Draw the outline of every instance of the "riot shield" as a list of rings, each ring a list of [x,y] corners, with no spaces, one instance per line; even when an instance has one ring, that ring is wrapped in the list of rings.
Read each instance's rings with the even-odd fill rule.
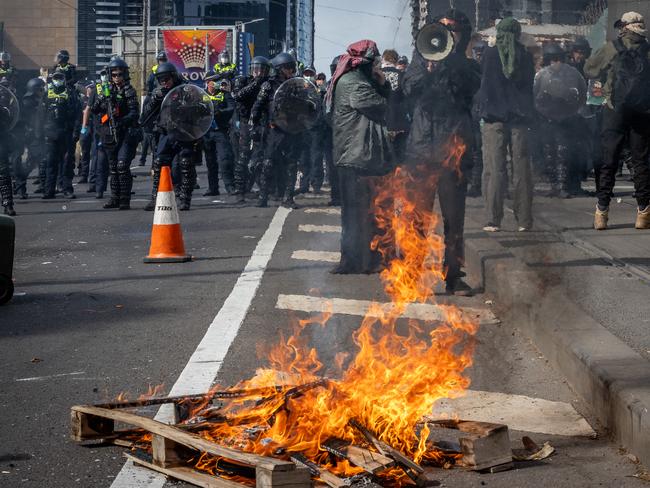
[[[558,69],[545,68],[538,73],[535,83],[535,105],[537,110],[548,119],[560,121],[576,115],[586,102],[586,83],[578,71],[567,65],[563,65]]]
[[[189,142],[199,139],[205,135],[212,125],[214,113],[213,105],[207,93],[196,85],[190,84],[183,84],[172,89],[165,97],[162,103],[160,112],[159,125],[165,129],[168,135],[178,141]]]
[[[9,131],[15,126],[18,121],[20,114],[20,108],[18,100],[12,91],[0,84],[0,131],[4,132]]]
[[[279,87],[274,96],[271,117],[272,123],[284,131],[291,134],[296,134],[312,128],[317,122],[321,112],[321,98],[318,90],[314,84],[303,78],[298,77],[287,80]]]

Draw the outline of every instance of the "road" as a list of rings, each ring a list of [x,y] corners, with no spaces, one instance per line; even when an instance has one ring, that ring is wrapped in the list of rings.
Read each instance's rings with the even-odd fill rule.
[[[387,301],[378,276],[344,276],[328,274],[338,248],[340,218],[336,210],[325,207],[326,198],[300,199],[304,206],[298,210],[232,206],[222,198],[195,197],[193,209],[181,215],[187,249],[196,259],[188,264],[146,265],[141,262],[147,251],[153,214],[140,210],[146,200],[150,178],[139,168],[132,211],[101,210],[101,202],[77,188],[79,198],[72,201],[31,199],[17,204],[16,297],[0,311],[0,343],[2,439],[0,446],[0,486],[73,487],[177,486],[124,466],[121,448],[83,448],[69,440],[69,406],[111,400],[124,391],[134,397],[161,383],[164,393],[200,392],[214,381],[227,386],[251,376],[265,361],[256,354],[258,345],[274,343],[291,332],[290,317],[304,318],[319,297],[346,299],[347,311],[363,308],[363,300]],[[643,482],[632,476],[644,469],[607,440],[590,418],[588,406],[582,404],[559,374],[513,324],[486,321],[479,329],[469,392],[454,408],[466,416],[510,424],[513,447],[527,434],[540,444],[549,440],[557,454],[541,462],[517,465],[515,470],[486,476],[459,470],[435,470],[430,474],[448,487],[485,486],[503,487],[554,486],[641,486]],[[352,332],[359,327],[361,316],[336,313],[324,328],[311,329],[309,337],[330,372],[336,352],[353,352]],[[490,305],[483,296],[451,299],[441,295],[438,301],[481,310],[485,317],[491,317]]]

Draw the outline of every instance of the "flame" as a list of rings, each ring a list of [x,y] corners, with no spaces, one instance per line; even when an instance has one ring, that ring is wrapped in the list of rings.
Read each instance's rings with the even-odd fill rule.
[[[281,337],[278,345],[260,352],[268,359],[268,366],[257,371],[254,377],[240,383],[234,389],[256,389],[256,395],[238,396],[219,408],[213,408],[208,394],[205,402],[193,405],[188,423],[205,423],[206,429],[200,431],[201,435],[214,442],[248,452],[287,458],[293,453],[300,453],[333,473],[350,476],[362,471],[343,460],[334,464],[323,447],[328,440],[339,439],[372,449],[360,431],[350,424],[354,420],[373,432],[377,438],[418,462],[425,461],[448,467],[454,460],[427,444],[428,427],[417,423],[430,412],[436,400],[460,396],[470,383],[464,373],[472,364],[474,336],[478,325],[453,306],[440,306],[444,320],[433,323],[412,320],[405,324],[399,319],[408,304],[433,300],[435,287],[444,279],[444,238],[434,232],[440,221],[431,208],[423,208],[424,192],[433,192],[437,179],[436,174],[428,175],[421,168],[411,169],[399,168],[377,184],[374,209],[379,233],[371,245],[389,263],[380,275],[386,292],[395,306],[389,308],[374,304],[353,337],[357,350],[353,355],[338,354],[334,365],[341,370],[339,379],[322,379],[328,368],[319,358],[316,349],[309,345],[309,330],[314,327],[326,327],[331,312],[297,322],[290,338]],[[466,147],[458,137],[450,139],[443,165],[458,172]],[[219,459],[203,455],[195,464],[196,468],[213,473],[224,474],[219,468]],[[395,468],[384,474],[396,481],[405,476],[401,470]]]

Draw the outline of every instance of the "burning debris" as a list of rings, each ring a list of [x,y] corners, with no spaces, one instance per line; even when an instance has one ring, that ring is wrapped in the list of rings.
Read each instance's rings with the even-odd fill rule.
[[[452,467],[460,464],[479,471],[512,463],[507,426],[457,421],[430,421],[426,418],[437,399],[458,397],[470,384],[465,372],[471,365],[477,324],[452,306],[442,308],[444,320],[429,324],[410,319],[406,333],[396,324],[408,304],[429,302],[443,277],[444,239],[433,232],[439,222],[436,214],[417,205],[421,183],[408,172],[399,168],[378,187],[375,212],[381,234],[373,244],[388,264],[381,276],[394,308],[372,307],[353,337],[358,349],[354,357],[338,356],[339,379],[323,378],[325,367],[308,341],[306,331],[311,327],[325,327],[330,313],[298,322],[292,336],[264,353],[270,364],[252,378],[224,391],[217,388],[205,395],[162,399],[149,399],[96,406],[79,406],[72,409],[73,437],[76,441],[103,440],[126,442],[135,452],[128,456],[137,463],[200,486],[310,486],[312,478],[333,487],[370,485],[393,486],[430,484],[422,466]],[[165,403],[175,406],[176,425],[163,424],[128,410]],[[441,427],[459,429],[464,435],[458,449],[442,449],[431,438],[431,432]],[[450,157],[450,164],[464,152],[455,145]],[[115,431],[115,422],[131,425],[132,430]]]

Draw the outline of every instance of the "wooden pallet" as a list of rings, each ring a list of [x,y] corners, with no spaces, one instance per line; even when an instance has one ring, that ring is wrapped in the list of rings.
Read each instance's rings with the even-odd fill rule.
[[[202,487],[213,488],[241,488],[248,485],[205,474],[187,467],[182,459],[187,459],[187,451],[203,453],[222,458],[253,468],[255,472],[255,488],[311,488],[311,474],[308,469],[296,466],[293,462],[243,452],[213,443],[191,432],[119,409],[91,406],[76,406],[71,408],[72,438],[77,441],[99,440],[116,436],[115,423],[119,422],[137,428],[142,429],[152,434],[152,448],[153,462],[148,462],[134,456],[130,456],[134,462],[167,475]]]

